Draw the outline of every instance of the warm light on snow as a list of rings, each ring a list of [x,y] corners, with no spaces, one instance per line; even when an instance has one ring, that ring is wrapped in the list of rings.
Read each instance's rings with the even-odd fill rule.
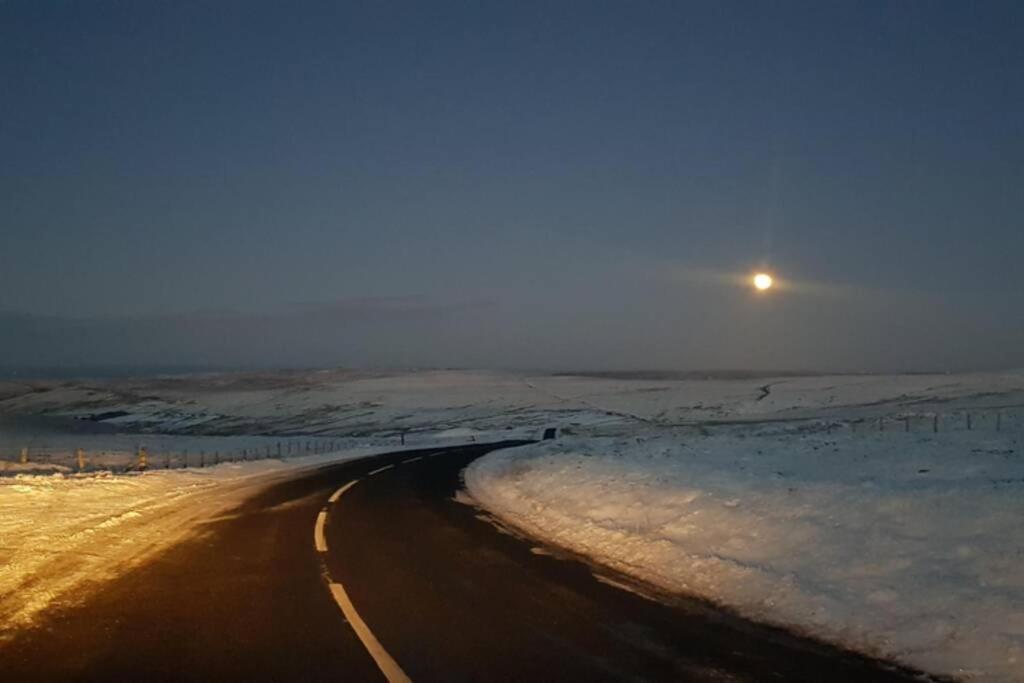
[[[772,276],[766,273],[757,273],[753,279],[753,283],[756,289],[760,291],[763,291],[767,290],[773,286],[774,280]]]

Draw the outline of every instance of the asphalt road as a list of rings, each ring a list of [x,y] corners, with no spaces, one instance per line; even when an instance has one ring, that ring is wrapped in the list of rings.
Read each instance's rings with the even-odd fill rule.
[[[102,587],[82,605],[49,614],[45,622],[0,646],[0,681],[377,681],[410,679],[414,681],[921,681],[909,672],[726,614],[696,601],[657,602],[611,584],[623,579],[499,529],[474,508],[454,500],[463,467],[495,446],[479,446],[391,454],[327,467],[272,486],[243,504],[232,514],[207,524],[197,536]]]

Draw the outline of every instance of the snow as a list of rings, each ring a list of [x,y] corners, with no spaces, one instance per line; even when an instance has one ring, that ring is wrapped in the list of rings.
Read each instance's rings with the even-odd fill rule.
[[[650,430],[632,438],[566,439],[497,452],[473,463],[464,475],[470,496],[508,524],[633,575],[662,589],[703,597],[749,617],[784,625],[933,672],[984,681],[1024,681],[1024,459],[1018,434],[988,432],[829,434],[796,430],[778,434],[735,430],[730,434],[703,437],[692,431]]]
[[[949,416],[966,407],[1024,406],[1024,373],[937,375],[750,376],[722,374],[657,377],[557,376],[459,370],[377,373],[336,370],[304,373],[217,375],[90,382],[0,383],[0,416],[44,415],[82,418],[119,410],[125,414],[96,424],[132,433],[149,432],[184,435],[260,435],[351,436],[427,432],[463,428],[490,431],[512,428],[537,428],[550,423],[590,430],[595,426],[617,431],[640,424],[668,426],[726,421],[792,420],[810,417],[856,419],[907,412],[916,415],[938,411]],[[0,451],[26,445],[21,441],[0,440]]]
[[[72,603],[83,598],[92,586],[133,566],[188,535],[200,521],[218,516],[279,477],[290,476],[299,470],[392,449],[369,447],[285,460],[268,460],[220,465],[206,469],[160,470],[121,476],[105,472],[83,475],[55,472],[51,474],[19,474],[0,478],[0,639],[31,623],[44,610],[53,605]],[[30,463],[13,469],[40,471]]]
[[[550,375],[452,370],[377,372],[331,370],[96,381],[0,383],[0,629],[23,626],[49,606],[81,599],[90,587],[187,535],[203,517],[224,511],[275,477],[330,459],[407,447],[536,437],[544,427],[558,427],[561,440],[488,455],[467,470],[467,483],[474,498],[506,522],[671,591],[698,595],[741,612],[940,673],[987,681],[1024,680],[1024,524],[1024,473],[1018,441],[1024,434],[1024,372],[989,374],[767,376],[750,373],[689,373]],[[166,466],[168,452],[229,452],[311,440],[341,443],[335,455],[112,476],[101,470],[130,461],[136,446],[149,447],[155,467]],[[84,448],[90,473],[75,474],[73,450]],[[21,448],[30,448],[30,463],[18,464]]]

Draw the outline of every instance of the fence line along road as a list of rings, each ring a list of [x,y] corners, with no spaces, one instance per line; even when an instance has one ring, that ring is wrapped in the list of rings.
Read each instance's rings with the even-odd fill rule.
[[[9,451],[0,451],[0,461],[21,465],[25,469],[31,469],[32,465],[57,465],[78,472],[98,471],[133,472],[161,469],[203,468],[222,464],[271,459],[281,459],[333,452],[339,448],[341,441],[332,439],[290,439],[286,441],[278,440],[261,445],[220,449],[179,449],[160,448],[141,444],[132,449],[118,448],[85,448],[41,445],[25,446]],[[15,471],[23,468],[5,468]]]

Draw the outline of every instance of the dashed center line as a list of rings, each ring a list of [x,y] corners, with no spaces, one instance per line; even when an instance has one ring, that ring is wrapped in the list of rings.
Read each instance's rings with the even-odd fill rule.
[[[369,472],[368,475],[369,476],[375,475],[381,472],[391,469],[396,465],[390,464],[374,470]]]
[[[326,522],[326,509],[322,509],[318,514],[314,530],[314,541],[315,549],[319,552],[324,553],[328,550],[324,533],[324,526]]]
[[[417,457],[412,458],[402,461],[401,465],[402,464],[406,464],[418,461],[423,459],[424,456],[419,456]]]
[[[411,683],[411,680],[385,649],[359,615],[342,585],[333,581],[329,586],[331,592],[342,611],[359,638],[384,675],[390,683]]]
[[[327,501],[330,503],[334,503],[348,490],[357,483],[358,483],[359,479],[354,479],[334,492]]]
[[[412,683],[395,659],[389,654],[359,614],[341,583],[333,580],[330,575],[323,558],[321,560],[323,575],[332,596],[355,633],[389,683]],[[318,514],[314,532],[314,541],[317,552],[326,553],[327,547],[324,531],[328,510],[325,506]],[[359,482],[359,479],[354,479],[335,491],[327,501],[332,504],[337,502],[341,496]],[[392,468],[392,464],[367,473],[373,475]]]

